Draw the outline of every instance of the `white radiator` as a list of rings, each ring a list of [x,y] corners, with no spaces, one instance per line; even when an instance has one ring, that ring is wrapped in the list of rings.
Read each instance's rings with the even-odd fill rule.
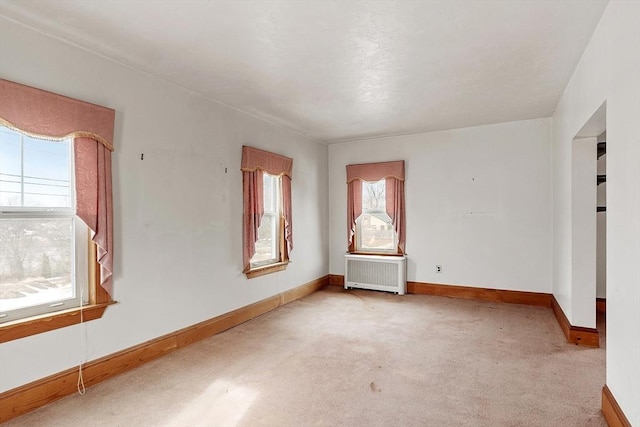
[[[401,295],[405,294],[406,290],[406,257],[401,256],[352,255],[348,253],[345,257],[345,280],[344,285],[345,289],[358,288],[392,292]]]

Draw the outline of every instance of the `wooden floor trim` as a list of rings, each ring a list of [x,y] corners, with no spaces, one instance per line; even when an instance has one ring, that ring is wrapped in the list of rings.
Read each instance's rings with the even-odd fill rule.
[[[288,303],[313,293],[329,284],[330,280],[328,275],[263,300],[141,344],[87,363],[83,368],[84,386],[89,387],[114,376],[134,368],[168,353],[231,328],[268,312]],[[0,423],[4,422],[76,392],[78,369],[72,368],[0,394]]]
[[[422,294],[447,297],[511,303],[539,306],[551,307],[551,294],[531,292],[470,287],[455,285],[434,284],[430,283],[409,281],[407,284],[407,294]],[[344,286],[344,275],[329,275],[329,284],[335,286]]]
[[[596,312],[599,313],[606,313],[606,298],[596,298]]]
[[[611,392],[607,385],[605,385],[602,390],[602,405],[601,409],[606,421],[607,421],[609,427],[632,427],[630,422],[625,415]]]
[[[561,307],[554,296],[552,296],[552,308],[558,322],[569,343],[591,347],[599,347],[599,334],[597,330],[598,329],[581,327],[571,325]]]
[[[520,291],[470,287],[454,285],[449,285],[415,282],[407,282],[407,293],[416,294],[423,294],[456,298],[469,299],[498,302],[511,303],[550,307],[551,305],[551,294]]]
[[[332,274],[330,275],[329,276],[329,285],[334,286],[344,286],[344,275],[336,275]]]
[[[566,316],[555,298],[552,294],[520,291],[450,285],[407,281],[407,294],[422,294],[447,297],[529,305],[548,307],[552,308],[559,324],[569,343],[592,347],[599,347],[599,335],[597,329],[574,326],[570,324]],[[344,275],[329,275],[329,285],[344,286]]]

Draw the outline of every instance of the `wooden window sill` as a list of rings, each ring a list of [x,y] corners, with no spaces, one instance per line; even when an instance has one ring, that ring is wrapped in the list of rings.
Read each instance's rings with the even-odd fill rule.
[[[92,304],[74,308],[13,321],[0,324],[0,343],[2,343],[29,336],[53,330],[80,323],[89,321],[101,318],[107,307],[115,302],[112,301],[104,303]]]
[[[259,267],[243,272],[249,280],[250,279],[279,271],[285,270],[287,268],[289,261],[280,262]]]

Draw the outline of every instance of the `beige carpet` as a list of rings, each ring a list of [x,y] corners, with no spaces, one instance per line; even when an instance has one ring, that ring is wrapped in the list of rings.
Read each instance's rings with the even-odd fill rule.
[[[6,426],[437,426],[606,426],[600,411],[600,393],[605,380],[605,351],[568,345],[550,309],[544,308],[416,295],[401,296],[361,290],[347,292],[331,287],[218,335],[88,389],[85,396],[74,395],[8,422]]]

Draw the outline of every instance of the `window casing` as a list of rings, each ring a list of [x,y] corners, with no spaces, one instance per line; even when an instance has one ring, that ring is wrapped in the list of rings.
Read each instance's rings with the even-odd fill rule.
[[[71,138],[55,141],[32,137],[0,125],[0,323],[8,322],[76,307],[88,303],[88,228],[75,214],[75,186],[73,160],[73,142]]]

